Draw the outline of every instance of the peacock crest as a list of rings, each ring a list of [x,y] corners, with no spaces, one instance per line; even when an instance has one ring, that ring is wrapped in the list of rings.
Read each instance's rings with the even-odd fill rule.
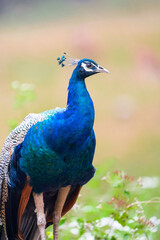
[[[62,56],[57,58],[58,64],[62,66],[62,67],[67,66],[77,65],[80,60],[81,59],[78,59],[74,57],[73,57],[68,54],[64,52]]]

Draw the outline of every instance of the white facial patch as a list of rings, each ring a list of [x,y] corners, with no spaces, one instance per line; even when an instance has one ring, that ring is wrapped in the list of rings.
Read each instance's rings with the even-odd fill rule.
[[[83,63],[82,61],[81,66],[83,67],[86,72],[93,72],[93,69],[92,68],[88,68],[86,63]]]

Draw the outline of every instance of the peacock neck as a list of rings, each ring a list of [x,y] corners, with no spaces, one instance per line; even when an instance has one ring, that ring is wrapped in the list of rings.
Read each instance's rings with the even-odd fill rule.
[[[94,106],[92,100],[86,87],[86,85],[84,79],[77,76],[73,73],[69,82],[68,91],[67,109],[70,111],[76,112],[75,116],[86,119],[87,122],[88,120],[88,124],[93,127],[94,117]]]
[[[58,153],[70,154],[76,153],[83,145],[91,134],[93,134],[94,114],[94,108],[92,100],[88,92],[85,84],[84,79],[80,79],[76,78],[74,74],[73,74],[70,80],[68,88],[68,95],[67,108],[63,111],[53,115],[50,119],[50,123],[47,127],[48,131],[45,131],[47,144],[49,144],[54,151]]]

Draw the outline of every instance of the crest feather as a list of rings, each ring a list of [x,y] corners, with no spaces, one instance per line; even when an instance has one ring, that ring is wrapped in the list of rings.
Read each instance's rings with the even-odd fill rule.
[[[62,66],[62,67],[67,66],[77,65],[80,60],[80,59],[75,58],[71,56],[66,53],[65,53],[60,57],[62,58],[59,57],[57,58],[58,64]]]

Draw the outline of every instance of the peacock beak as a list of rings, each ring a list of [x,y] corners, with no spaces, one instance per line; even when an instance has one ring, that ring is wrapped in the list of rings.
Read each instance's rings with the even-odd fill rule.
[[[97,72],[101,73],[102,72],[106,73],[110,73],[107,69],[100,66],[97,67]]]

